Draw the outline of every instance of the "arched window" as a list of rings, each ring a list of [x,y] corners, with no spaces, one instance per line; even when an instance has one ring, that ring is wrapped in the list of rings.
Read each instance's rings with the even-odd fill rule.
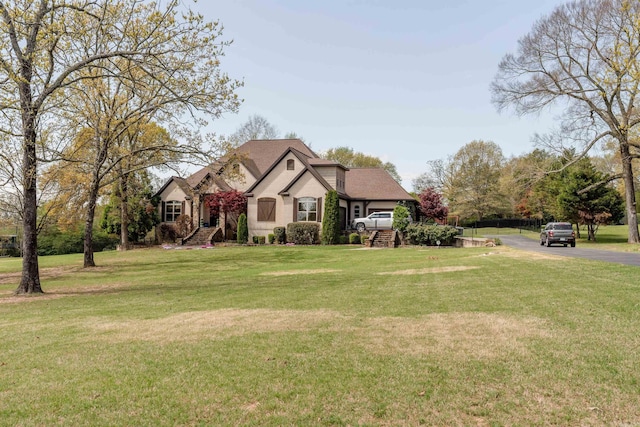
[[[289,159],[288,161],[287,159],[287,170],[294,170],[295,163],[293,159]]]
[[[182,202],[178,201],[167,201],[164,205],[164,222],[175,222],[178,216],[182,215]]]
[[[317,199],[312,197],[304,197],[297,200],[297,221],[317,221]]]

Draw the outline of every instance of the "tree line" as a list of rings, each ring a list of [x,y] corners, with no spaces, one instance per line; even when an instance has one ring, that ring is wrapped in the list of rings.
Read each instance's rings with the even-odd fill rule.
[[[498,145],[490,141],[475,140],[467,144],[447,160],[435,160],[428,163],[429,170],[413,181],[414,191],[418,194],[422,205],[440,206],[446,204],[448,208],[448,215],[459,218],[463,222],[478,221],[497,218],[535,218],[543,221],[562,220],[586,226],[589,238],[594,239],[598,225],[619,222],[624,218],[624,189],[615,187],[610,178],[615,171],[607,170],[613,163],[610,156],[593,157],[583,156],[576,161],[576,153],[571,150],[566,150],[560,154],[554,154],[542,149],[536,149],[529,153],[507,159]],[[441,203],[436,197],[441,195],[443,199]]]

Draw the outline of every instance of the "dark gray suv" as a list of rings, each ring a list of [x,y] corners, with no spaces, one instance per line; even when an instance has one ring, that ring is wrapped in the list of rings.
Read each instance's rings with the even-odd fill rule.
[[[562,244],[565,248],[569,244],[574,248],[576,243],[575,234],[571,223],[565,222],[549,222],[542,230],[540,234],[540,245],[546,245],[548,248],[552,244]]]

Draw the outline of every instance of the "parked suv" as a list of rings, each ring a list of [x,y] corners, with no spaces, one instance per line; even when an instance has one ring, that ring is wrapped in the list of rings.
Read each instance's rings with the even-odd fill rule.
[[[569,244],[574,248],[576,243],[575,238],[575,233],[571,223],[565,222],[550,222],[542,230],[540,234],[540,245],[546,245],[548,247],[555,243],[563,244],[565,248]]]
[[[391,229],[393,222],[393,212],[375,212],[364,218],[357,218],[351,221],[351,227],[355,229],[359,232],[362,232],[366,229]]]

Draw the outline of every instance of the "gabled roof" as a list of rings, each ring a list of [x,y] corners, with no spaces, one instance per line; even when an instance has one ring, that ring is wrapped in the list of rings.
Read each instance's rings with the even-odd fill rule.
[[[291,153],[299,159],[304,168],[279,192],[284,195],[305,173],[311,173],[318,182],[328,190],[334,190],[315,168],[335,166],[345,170],[345,193],[341,193],[343,197],[358,200],[379,200],[383,201],[414,200],[414,198],[382,168],[348,168],[335,161],[322,159],[299,139],[279,139],[277,140],[250,140],[238,147],[233,154],[238,156],[239,160],[256,179],[256,180],[245,193],[251,193],[256,187],[277,165],[284,157]],[[210,180],[223,190],[232,189],[220,175],[227,161],[223,158],[218,161],[201,169],[185,179],[173,176],[157,193],[161,193],[172,180],[187,194],[191,194],[195,190]]]
[[[173,176],[168,179],[167,180],[163,185],[155,194],[158,195],[162,193],[168,186],[171,182],[176,182],[176,183],[180,189],[181,188],[183,192],[187,195],[190,195],[192,191],[191,187],[189,185],[184,178]]]
[[[259,184],[277,165],[281,161],[290,153],[297,157],[304,167],[299,174],[297,174],[295,178],[287,184],[287,186],[280,191],[280,194],[286,193],[305,173],[309,172],[329,191],[333,189],[329,184],[309,163],[310,158],[304,153],[294,148],[290,147],[284,151],[263,174],[245,193],[251,193]]]
[[[281,157],[284,152],[290,148],[294,149],[303,154],[309,158],[316,158],[319,156],[299,139],[279,139],[275,140],[250,140],[243,144],[235,150],[241,158],[251,159],[258,174],[255,178],[258,178],[265,174],[268,169]]]
[[[415,200],[399,183],[395,181],[387,171],[381,168],[351,168],[346,173],[345,179],[346,193],[352,199],[379,200]]]

